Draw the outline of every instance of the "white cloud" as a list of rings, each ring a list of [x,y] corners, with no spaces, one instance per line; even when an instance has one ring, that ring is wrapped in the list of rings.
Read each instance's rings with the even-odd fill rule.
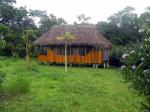
[[[144,11],[145,8],[149,5],[150,5],[150,0],[17,0],[17,6],[25,6],[30,9],[38,9],[45,10],[49,13],[52,13],[58,17],[60,17],[64,18],[67,22],[71,23],[75,21],[77,15],[84,13],[86,16],[90,16],[91,17],[91,21],[92,23],[96,23],[97,21],[106,20],[107,18],[108,17],[114,13],[122,9],[127,6],[131,6],[134,7],[139,14]]]

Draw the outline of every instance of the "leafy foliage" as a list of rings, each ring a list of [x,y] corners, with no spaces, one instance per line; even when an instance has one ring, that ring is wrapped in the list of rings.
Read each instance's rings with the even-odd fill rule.
[[[92,17],[88,17],[84,14],[79,14],[81,15],[77,15],[77,21],[76,21],[72,24],[90,24],[89,21],[91,18]]]
[[[123,55],[123,61],[125,65],[123,71],[124,75],[125,73],[125,78],[129,81],[133,82],[133,86],[141,92],[145,94],[146,94],[150,95],[150,37],[149,37],[150,35],[147,35],[148,34],[150,34],[146,30],[146,37],[145,38],[142,43],[137,45],[137,46],[132,48],[132,50],[128,53]]]
[[[141,27],[144,28],[146,28],[150,26],[150,7],[147,7],[145,12],[141,14],[139,18]]]
[[[0,39],[0,51],[6,47],[6,41],[2,39]]]
[[[147,34],[150,34],[146,32],[146,36],[142,43],[137,45],[130,49],[132,50],[126,54],[123,55],[123,61],[125,65],[121,67],[123,68],[123,69],[122,73],[123,71],[124,76],[127,81],[131,82],[133,87],[138,90],[143,94],[150,96],[150,38]],[[149,111],[150,109],[150,102],[149,98],[146,99],[149,101],[142,103],[142,104],[147,111]]]
[[[21,7],[17,8],[13,5],[17,2],[14,0],[0,0],[0,55],[11,56],[17,56],[24,57],[25,55],[26,49],[26,44],[23,37],[24,35],[24,31],[30,30],[35,31],[32,33],[38,37],[49,30],[53,25],[57,25],[66,24],[66,21],[62,18],[58,18],[52,14],[49,16],[48,16],[46,11],[36,10],[27,10],[26,7]],[[40,21],[37,25],[35,21],[34,22],[35,18],[39,18]],[[31,51],[32,49],[32,55],[35,56],[35,52],[32,46]],[[34,42],[36,38],[35,38],[31,40],[31,44],[32,43]]]
[[[25,42],[25,44],[26,48],[25,46],[26,52],[26,59],[27,67],[30,71],[31,67],[30,60],[30,54],[31,54],[30,50],[31,52],[32,42],[36,37],[33,30],[24,30],[24,34],[22,38],[23,38]]]
[[[64,41],[66,45],[70,44],[68,43],[74,40],[75,38],[70,32],[66,32],[64,33],[59,37],[57,37],[56,36],[57,40],[62,41]]]
[[[140,30],[139,25],[139,21],[138,17],[136,13],[134,13],[134,9],[131,7],[126,7],[126,8],[113,15],[109,17],[107,22],[98,22],[97,25],[98,30],[107,38],[114,44],[117,45],[126,45],[131,42],[136,42],[138,38],[139,39],[140,39],[139,28]]]
[[[5,72],[0,71],[0,89],[1,89],[2,84],[4,81],[6,74]]]
[[[125,8],[117,13],[116,13],[109,17],[107,21],[102,21],[97,23],[97,27],[98,31],[102,33],[105,37],[113,43],[113,46],[110,55],[110,64],[113,65],[117,66],[117,67],[121,65],[122,64],[121,59],[121,57],[123,53],[128,51],[129,49],[139,45],[138,44],[143,40],[143,38],[142,29],[150,27],[150,12],[149,7],[147,7],[145,12],[140,15],[140,17],[139,18],[135,12],[135,10],[131,7],[127,7]]]
[[[68,23],[62,18],[55,18],[57,17],[52,14],[48,15],[50,16],[46,15],[42,17],[41,18],[39,22],[39,30],[41,34],[43,34],[47,32],[53,25],[63,25]]]
[[[13,2],[14,3],[16,2],[13,0],[8,0],[6,1],[2,0],[0,6],[0,21],[1,39],[3,39],[4,42],[5,40],[6,45],[2,52],[4,54],[2,55],[10,56],[14,54],[20,55],[20,57],[25,50],[25,44],[23,42],[22,38],[21,38],[23,34],[23,30],[26,29],[35,29],[36,27],[33,20],[29,15],[29,12],[23,7],[17,8],[13,6]]]
[[[121,46],[116,46],[114,45],[111,50],[110,53],[110,64],[114,66],[119,67],[122,65],[121,58],[121,57],[123,54],[125,48]]]

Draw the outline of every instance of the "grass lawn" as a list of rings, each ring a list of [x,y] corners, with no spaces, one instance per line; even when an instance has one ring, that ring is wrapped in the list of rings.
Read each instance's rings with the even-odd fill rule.
[[[26,70],[24,60],[18,60],[15,62],[10,59],[0,61],[0,70],[7,72],[6,80],[3,85],[5,87],[9,81],[13,79],[13,77],[20,76],[28,78],[30,81],[30,90],[28,93],[15,95],[4,98],[0,98],[0,112],[141,112],[141,102],[144,102],[145,98],[139,95],[136,91],[131,88],[129,88],[127,84],[123,80],[121,72],[119,70],[111,69],[105,69],[101,68],[97,69],[84,67],[74,67],[68,68],[69,70],[68,74],[64,74],[64,67],[58,66],[39,65],[36,61],[32,61],[33,69],[29,71]]]

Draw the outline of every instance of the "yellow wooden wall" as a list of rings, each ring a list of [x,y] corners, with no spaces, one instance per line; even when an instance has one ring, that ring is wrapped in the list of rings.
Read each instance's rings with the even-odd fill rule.
[[[68,63],[77,64],[102,64],[102,58],[103,60],[102,55],[102,50],[99,50],[97,51],[93,49],[93,50],[88,53],[88,54],[84,56],[76,55],[68,55],[67,58]],[[56,55],[56,53],[54,51],[50,50],[49,49],[47,55],[38,55],[38,61],[43,62],[47,62],[54,63],[52,62],[59,63],[64,63],[64,55]]]

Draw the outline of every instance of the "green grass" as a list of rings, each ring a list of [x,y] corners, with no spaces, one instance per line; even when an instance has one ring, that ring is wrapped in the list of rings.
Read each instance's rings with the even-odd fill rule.
[[[84,67],[69,67],[68,75],[64,73],[64,67],[59,66],[55,66],[39,65],[36,61],[32,61],[33,68],[30,71],[26,70],[25,64],[24,60],[18,60],[15,62],[10,59],[8,59],[0,62],[1,63],[0,70],[7,72],[6,80],[3,85],[4,88],[9,81],[13,79],[12,77],[21,76],[26,78],[30,80],[30,91],[25,94],[21,94],[4,98],[0,98],[0,112],[141,112],[141,102],[145,102],[145,98],[141,96],[133,89],[128,87],[127,83],[124,83],[121,72],[119,70],[111,69],[105,69],[101,68],[97,69]]]

